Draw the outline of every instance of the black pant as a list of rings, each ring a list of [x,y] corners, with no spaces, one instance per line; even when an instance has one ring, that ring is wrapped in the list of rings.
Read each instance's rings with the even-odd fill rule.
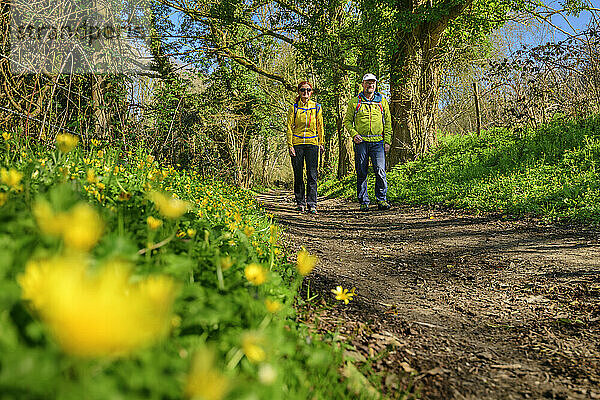
[[[316,208],[317,198],[317,175],[318,163],[319,147],[315,145],[301,144],[303,145],[294,145],[295,154],[291,159],[294,175],[294,193],[297,206],[305,206],[307,203],[309,208]],[[307,180],[307,191],[305,185],[303,174],[304,165],[306,162]],[[305,190],[306,192],[306,199],[305,196]]]

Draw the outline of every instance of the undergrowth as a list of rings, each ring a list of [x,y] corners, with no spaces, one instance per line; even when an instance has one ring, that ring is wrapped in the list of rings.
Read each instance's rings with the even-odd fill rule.
[[[417,160],[398,165],[388,172],[388,199],[392,202],[417,205],[438,205],[500,213],[518,217],[534,215],[549,221],[555,220],[599,223],[600,219],[600,178],[597,166],[600,161],[600,116],[594,116],[574,121],[557,119],[537,129],[518,130],[499,128],[484,131],[479,135],[450,135],[440,138],[437,147],[427,155]],[[320,186],[323,195],[355,198],[355,176],[351,176],[342,181],[329,180]],[[371,172],[369,180],[369,192],[373,193],[374,178]]]

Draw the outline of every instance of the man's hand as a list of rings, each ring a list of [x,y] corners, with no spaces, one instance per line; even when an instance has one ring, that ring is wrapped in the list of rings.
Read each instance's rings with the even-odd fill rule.
[[[387,154],[389,151],[391,146],[390,145],[390,144],[385,143],[384,148],[384,152]]]
[[[357,144],[361,143],[363,141],[362,137],[358,134],[356,134],[353,138],[354,143]]]
[[[291,157],[295,157],[296,155],[295,150],[293,146],[289,146],[289,153]]]

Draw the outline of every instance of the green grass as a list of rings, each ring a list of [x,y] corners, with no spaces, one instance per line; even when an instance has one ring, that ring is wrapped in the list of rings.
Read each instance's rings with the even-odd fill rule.
[[[556,220],[599,223],[600,219],[600,177],[597,167],[600,162],[600,116],[594,116],[574,121],[556,120],[536,130],[517,131],[497,128],[485,131],[478,137],[474,134],[462,136],[450,135],[440,139],[437,147],[423,158],[394,167],[388,174],[388,199],[396,203],[428,205],[438,204],[452,207],[503,213],[514,216],[535,215],[548,220]],[[334,196],[355,197],[355,176],[341,181],[329,180],[321,186],[322,194]],[[369,183],[370,194],[375,180],[371,175]]]

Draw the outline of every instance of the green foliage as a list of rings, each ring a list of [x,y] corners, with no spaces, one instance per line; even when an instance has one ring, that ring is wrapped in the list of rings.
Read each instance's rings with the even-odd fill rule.
[[[516,131],[499,128],[483,132],[479,138],[474,134],[463,136],[450,135],[441,139],[436,149],[421,159],[398,166],[388,173],[388,198],[392,201],[413,204],[441,204],[447,206],[497,212],[520,216],[531,214],[550,220],[562,219],[585,222],[600,222],[600,180],[598,168],[600,161],[600,116],[594,116],[586,119],[566,121],[559,118],[537,130]],[[328,181],[325,186],[328,193],[351,197],[355,196],[352,177],[343,182]]]
[[[340,381],[338,367],[342,365],[341,352],[328,344],[332,339],[307,340],[305,328],[294,321],[293,303],[301,278],[279,250],[277,230],[272,226],[272,217],[265,214],[255,202],[251,193],[202,177],[198,173],[161,166],[141,147],[128,151],[100,146],[96,142],[65,154],[6,136],[0,144],[0,164],[4,169],[0,185],[0,377],[0,399],[182,399],[194,353],[208,346],[217,354],[214,369],[230,382],[231,390],[226,399],[268,399],[349,398],[346,383]],[[114,259],[132,265],[133,280],[143,279],[149,275],[166,274],[177,282],[179,290],[174,306],[174,316],[169,334],[158,343],[120,357],[82,358],[68,355],[55,340],[48,327],[21,297],[21,289],[16,281],[32,258],[45,259],[68,251],[62,240],[42,232],[32,210],[42,198],[57,212],[66,211],[79,202],[91,203],[100,214],[105,226],[100,242],[85,256],[95,268]],[[193,208],[178,219],[162,218],[147,193],[155,189],[169,192],[191,202]],[[251,362],[242,351],[242,339],[250,331],[261,338],[266,357],[263,362]],[[253,261],[267,270],[267,282],[259,286],[252,285],[245,276],[245,267]],[[283,308],[277,312],[268,312],[265,299],[281,302]],[[163,219],[163,225],[153,231],[147,222],[149,215]],[[11,180],[6,177],[7,170],[22,173],[22,178]],[[220,260],[229,256],[233,265],[225,269]],[[276,373],[266,374],[263,369],[267,366]],[[72,223],[63,228],[73,229]]]

